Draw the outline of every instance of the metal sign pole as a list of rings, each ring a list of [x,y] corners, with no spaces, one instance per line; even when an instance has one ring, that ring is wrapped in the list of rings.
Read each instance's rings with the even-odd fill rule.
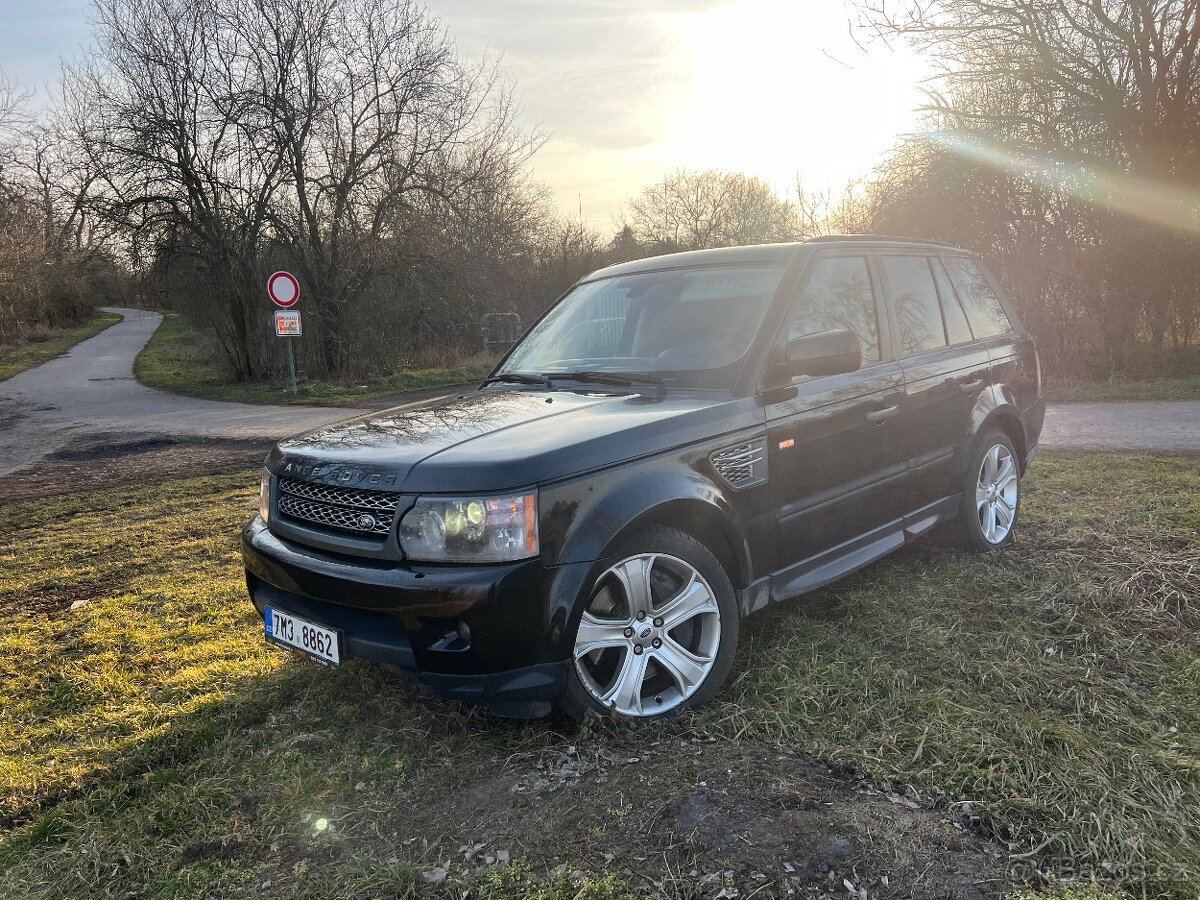
[[[292,345],[293,339],[289,335],[286,339],[288,362],[291,379],[293,395],[298,395],[298,390],[294,354]]]

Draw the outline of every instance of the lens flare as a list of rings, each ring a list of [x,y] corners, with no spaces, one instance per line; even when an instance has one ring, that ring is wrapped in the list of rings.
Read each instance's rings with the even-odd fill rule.
[[[1002,143],[978,136],[945,131],[927,133],[930,142],[959,156],[1029,181],[1051,191],[1069,195],[1087,203],[1158,225],[1194,235],[1200,235],[1200,190],[1176,183],[1136,176]]]

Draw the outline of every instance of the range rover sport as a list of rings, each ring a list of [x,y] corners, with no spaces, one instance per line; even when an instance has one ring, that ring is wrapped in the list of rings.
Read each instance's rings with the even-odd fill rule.
[[[859,236],[677,254],[612,266],[583,278],[536,322],[476,391],[366,416],[280,442],[266,458],[259,511],[242,535],[248,590],[270,641],[332,666],[354,656],[407,670],[432,693],[489,705],[504,715],[544,715],[555,702],[577,717],[592,711],[637,719],[663,715],[710,700],[732,667],[741,617],[844,576],[940,525],[977,552],[1009,544],[1020,510],[1020,479],[1034,455],[1044,415],[1037,349],[999,287],[976,256],[948,245],[908,239]]]

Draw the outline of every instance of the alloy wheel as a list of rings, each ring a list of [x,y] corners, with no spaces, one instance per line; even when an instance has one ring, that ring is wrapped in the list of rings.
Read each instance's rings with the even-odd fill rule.
[[[668,554],[648,553],[624,558],[601,574],[581,619],[574,648],[574,664],[584,688],[601,706],[631,718],[660,715],[682,704],[701,686],[713,668],[720,644],[721,624],[717,598],[707,581],[692,564]]]
[[[984,455],[978,475],[976,490],[976,501],[981,533],[985,540],[992,544],[1000,544],[1008,537],[1015,523],[1018,498],[1019,482],[1015,459],[1007,446],[998,443],[991,446]]]

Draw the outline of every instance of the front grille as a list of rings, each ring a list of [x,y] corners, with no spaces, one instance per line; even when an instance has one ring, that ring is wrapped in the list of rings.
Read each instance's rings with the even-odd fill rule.
[[[385,492],[362,490],[281,479],[279,486],[278,511],[291,518],[333,529],[371,535],[386,536],[390,531],[398,503],[398,497]]]
[[[357,489],[291,480],[281,480],[280,487],[282,492],[322,503],[358,509],[378,510],[386,512],[394,512],[397,504],[397,496],[387,492]]]
[[[755,439],[714,452],[710,458],[715,469],[730,486],[739,490],[766,482],[766,466],[765,439]]]

